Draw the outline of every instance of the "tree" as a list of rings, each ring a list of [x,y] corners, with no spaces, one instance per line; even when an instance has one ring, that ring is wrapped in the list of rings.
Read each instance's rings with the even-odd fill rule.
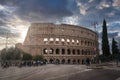
[[[33,57],[33,60],[36,61],[43,61],[44,59],[42,55],[37,55]]]
[[[107,32],[107,28],[105,19],[104,18],[102,29],[103,27],[102,34],[102,52],[105,57],[109,57],[110,56],[110,52],[109,45]]]
[[[112,54],[114,55],[118,53],[119,51],[117,44],[117,43],[113,37],[112,42]]]
[[[7,49],[6,48],[2,49],[1,54],[1,60],[3,61],[5,61],[8,60],[6,61],[11,60],[20,60],[21,58],[22,51],[20,49],[13,47],[11,47]]]
[[[32,60],[32,55],[24,52],[23,55],[22,61],[23,60],[27,61],[28,60]]]
[[[118,63],[120,59],[120,55],[119,50],[117,44],[117,43],[114,39],[113,37],[112,42],[112,55],[114,60],[115,58],[117,67],[118,65]]]

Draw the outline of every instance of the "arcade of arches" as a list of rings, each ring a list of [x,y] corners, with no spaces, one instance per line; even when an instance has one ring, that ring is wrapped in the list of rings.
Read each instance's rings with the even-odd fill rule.
[[[73,58],[69,59],[70,58],[66,59],[65,58],[61,59],[53,58],[52,58],[45,59],[46,62],[52,64],[85,64],[86,62],[87,57],[86,59],[75,59],[77,58],[71,59]]]
[[[57,48],[53,49],[55,48],[44,48],[43,51],[43,55],[46,56],[47,55],[48,56],[49,54],[49,57],[46,57],[45,61],[48,63],[63,64],[85,64],[86,59],[89,57],[91,61],[92,59],[92,55],[94,55],[95,54],[93,50],[87,49],[80,49],[82,50],[78,49],[73,49],[67,48],[69,49],[60,48],[62,49]]]

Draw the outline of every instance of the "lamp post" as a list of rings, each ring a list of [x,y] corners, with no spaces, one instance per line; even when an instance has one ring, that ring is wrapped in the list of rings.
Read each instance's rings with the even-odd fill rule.
[[[95,59],[96,57],[95,64],[97,60],[98,63],[98,53],[97,55],[98,51],[98,47],[97,49],[98,45],[97,39],[98,41],[97,37],[99,36],[97,36],[98,34],[97,30],[98,22],[96,21],[95,20],[92,24],[94,28],[95,34],[96,32],[95,39],[95,44],[93,49],[94,53],[94,57]]]

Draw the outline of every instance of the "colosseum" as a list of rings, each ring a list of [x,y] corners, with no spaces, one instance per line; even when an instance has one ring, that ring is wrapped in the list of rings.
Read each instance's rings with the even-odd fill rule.
[[[88,59],[93,60],[94,57],[99,53],[98,48],[98,37],[97,33],[89,29],[79,26],[65,24],[61,24],[45,23],[32,23],[28,30],[26,37],[23,43],[22,44],[20,43],[16,44],[17,47],[22,49],[24,51],[31,54],[32,55],[43,55],[46,62],[48,63],[52,63],[69,64],[84,64],[87,58]]]

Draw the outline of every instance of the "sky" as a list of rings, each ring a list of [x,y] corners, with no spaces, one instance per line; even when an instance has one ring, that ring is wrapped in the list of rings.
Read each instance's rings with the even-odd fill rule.
[[[13,45],[18,42],[23,42],[25,37],[25,35],[31,23],[38,22],[43,23],[41,22],[47,23],[51,23],[68,24],[77,25],[81,26],[94,30],[94,26],[93,23],[96,22],[98,23],[96,29],[99,35],[99,42],[101,46],[101,37],[102,25],[103,19],[106,19],[107,23],[108,32],[109,42],[111,45],[111,40],[114,36],[119,43],[120,39],[120,0],[0,0],[0,49],[4,47],[5,47],[6,36],[8,36],[8,45]]]

